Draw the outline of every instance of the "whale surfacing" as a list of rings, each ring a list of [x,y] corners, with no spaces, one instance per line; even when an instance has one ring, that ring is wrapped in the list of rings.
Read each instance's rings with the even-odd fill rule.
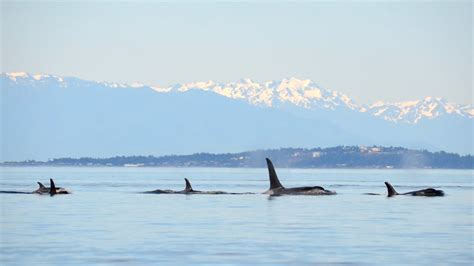
[[[252,194],[250,193],[232,193],[221,191],[204,191],[194,190],[190,182],[187,178],[183,178],[185,179],[185,189],[183,190],[178,191],[170,190],[163,190],[159,189],[151,191],[144,192],[142,193],[157,194],[197,194],[216,195],[220,195],[225,194],[229,195],[233,195]]]
[[[270,188],[262,194],[267,194],[272,196],[287,195],[333,195],[337,193],[334,191],[327,190],[320,186],[294,187],[296,188],[285,188],[280,182],[278,178],[275,170],[273,164],[270,159],[266,158],[267,165],[269,173]]]
[[[58,194],[69,194],[71,193],[67,190],[61,187],[56,187],[54,182],[53,179],[50,179],[50,187],[45,187],[41,182],[37,182],[39,186],[40,187],[36,190],[32,192],[35,194],[39,194],[41,195],[48,194],[52,196]]]
[[[56,187],[53,180],[54,179],[50,179],[50,187],[48,187],[44,186],[41,182],[36,182],[39,186],[39,188],[31,192],[11,191],[0,191],[0,193],[17,194],[33,194],[46,195],[50,195],[52,196],[58,194],[70,194],[71,192],[61,187]]]
[[[191,184],[187,178],[183,178],[185,179],[185,189],[179,191],[169,190],[164,190],[158,189],[151,191],[144,192],[144,193],[159,194],[192,194],[200,192],[201,191],[196,191],[192,188]]]
[[[387,196],[390,197],[398,195],[402,195],[421,196],[425,196],[429,197],[438,196],[444,196],[444,192],[442,190],[438,190],[431,188],[424,189],[420,190],[403,193],[398,193],[389,182],[385,182],[386,187],[388,192]]]

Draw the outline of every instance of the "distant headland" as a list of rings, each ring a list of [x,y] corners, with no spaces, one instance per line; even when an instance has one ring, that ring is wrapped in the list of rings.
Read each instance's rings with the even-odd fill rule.
[[[89,157],[75,158],[65,158],[51,159],[47,161],[38,161],[32,160],[17,162],[2,162],[0,166],[77,166],[144,167],[227,167],[234,168],[241,167],[245,168],[260,167],[265,167],[265,158],[268,157],[281,167],[304,168],[364,168],[387,169],[404,169],[408,168],[427,169],[474,169],[474,155],[461,155],[442,151],[432,152],[425,150],[416,150],[399,147],[361,146],[336,146],[338,147],[309,149],[299,148],[286,148],[259,150],[236,153],[213,154],[209,153],[197,153],[189,155],[145,156],[117,156],[109,158],[93,158]]]

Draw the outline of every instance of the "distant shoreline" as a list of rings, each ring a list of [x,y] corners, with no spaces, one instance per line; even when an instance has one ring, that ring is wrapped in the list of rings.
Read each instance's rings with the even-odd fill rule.
[[[146,156],[118,156],[107,158],[92,158],[88,157],[78,158],[61,158],[44,161],[36,161],[32,160],[17,162],[6,162],[0,163],[0,167],[42,167],[47,166],[62,167],[113,167],[136,168],[191,168],[195,167],[210,168],[265,168],[265,158],[271,158],[278,167],[283,168],[318,169],[474,169],[474,155],[460,155],[455,153],[437,152],[431,152],[424,150],[413,150],[400,147],[365,146],[336,146],[338,147],[305,149],[301,148],[287,148],[260,150],[237,153],[225,153],[221,154],[199,153],[188,155]]]
[[[227,169],[261,169],[265,170],[268,168],[262,167],[235,167],[203,166],[146,166],[136,167],[114,166],[96,165],[92,166],[82,165],[6,165],[0,162],[0,168],[25,168],[29,167],[34,168],[112,168],[135,169],[171,169],[175,168],[182,169],[216,168]],[[281,167],[281,169],[290,169],[313,170],[385,170],[389,171],[394,170],[457,170],[462,171],[473,170],[474,168],[368,168],[370,167],[364,168],[323,168],[295,167]]]

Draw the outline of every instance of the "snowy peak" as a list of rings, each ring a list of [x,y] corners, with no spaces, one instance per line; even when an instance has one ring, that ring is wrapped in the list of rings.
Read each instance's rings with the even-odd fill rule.
[[[216,83],[212,81],[178,84],[165,88],[152,87],[159,92],[185,92],[191,90],[197,90],[210,91],[229,98],[235,99],[244,100],[254,105],[266,107],[276,107],[285,104],[290,104],[307,109],[318,108],[327,108],[332,110],[342,107],[354,110],[358,108],[350,99],[348,96],[338,92],[321,88],[315,83],[310,80],[303,80],[295,78],[290,78],[277,81],[269,81],[262,83],[258,83],[248,79],[242,79],[237,82],[225,83]]]
[[[359,108],[352,102],[348,96],[339,92],[322,88],[311,80],[302,80],[295,78],[291,78],[289,79],[285,79],[279,82],[271,82],[275,85],[277,93],[277,99],[282,102],[287,102],[307,109],[320,108],[324,108],[334,110],[338,108],[347,108],[353,110],[355,110]]]
[[[61,77],[49,74],[41,74],[43,73],[32,74],[25,72],[10,72],[6,73],[0,73],[0,77],[5,79],[16,84],[36,86],[34,85],[50,85],[55,84],[61,87],[68,87],[69,84],[79,82],[82,84],[89,86],[98,84],[105,87],[114,88],[138,88],[147,87],[144,84],[137,82],[131,84],[127,84],[112,82],[97,82],[84,80],[76,78],[68,77]]]
[[[474,116],[474,109],[469,105],[460,105],[453,103],[446,102],[443,98],[427,97],[422,100],[410,101],[394,103],[384,103],[379,101],[367,107],[368,112],[375,116],[388,121],[397,122],[416,123],[423,119],[433,119],[447,114],[458,115],[462,117],[473,118]]]
[[[24,72],[11,72],[9,73],[5,73],[4,75],[11,79],[11,80],[16,81],[17,78],[30,78],[30,75],[28,73]]]
[[[46,74],[30,74],[26,72],[11,72],[7,73],[1,73],[1,76],[4,76],[14,82],[30,82],[30,83],[35,81],[42,82],[52,81],[53,80],[59,82],[64,82],[63,78],[57,76]]]

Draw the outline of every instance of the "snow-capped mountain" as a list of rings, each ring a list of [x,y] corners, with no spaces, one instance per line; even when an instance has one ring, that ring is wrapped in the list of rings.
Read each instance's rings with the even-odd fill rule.
[[[24,72],[10,72],[8,73],[1,73],[0,75],[7,78],[12,81],[16,83],[28,84],[35,85],[35,83],[43,83],[50,82],[65,83],[63,78],[54,75],[44,74],[31,74]]]
[[[409,101],[396,103],[386,103],[379,101],[370,105],[358,105],[351,100],[348,96],[342,93],[322,88],[310,80],[302,80],[295,78],[290,78],[279,81],[270,81],[262,83],[258,83],[248,79],[244,79],[237,82],[224,84],[211,81],[179,84],[165,88],[153,87],[157,92],[185,92],[191,90],[197,90],[210,91],[229,98],[244,100],[256,106],[277,107],[287,103],[306,109],[347,109],[359,112],[366,112],[387,121],[396,122],[416,123],[423,119],[433,119],[442,115],[451,114],[469,118],[474,118],[474,108],[469,105],[461,105],[447,102],[440,98],[427,97],[422,100]]]
[[[344,110],[369,114],[375,117],[392,122],[400,122],[413,124],[426,119],[434,119],[441,116],[450,115],[474,119],[474,108],[470,105],[461,105],[448,102],[441,98],[427,97],[422,100],[416,100],[394,103],[387,103],[380,101],[367,105],[360,105],[351,100],[349,96],[339,92],[323,88],[309,79],[302,80],[294,77],[277,81],[269,81],[262,83],[255,82],[250,79],[243,79],[237,82],[225,83],[218,83],[213,81],[178,84],[167,87],[150,86],[140,83],[126,84],[106,82],[96,82],[86,81],[90,86],[96,84],[111,88],[150,88],[159,93],[183,93],[194,90],[201,91],[209,91],[228,98],[245,101],[252,105],[270,108],[278,108],[288,105],[310,110],[326,109],[331,110]],[[66,78],[45,74],[30,74],[23,72],[3,73],[1,75],[16,83],[33,85],[38,84],[42,85],[48,82],[55,82],[61,87],[67,87],[69,83],[81,81],[75,78]]]
[[[243,79],[238,82],[234,82],[225,84],[221,83],[216,83],[212,81],[183,84],[179,84],[166,88],[152,87],[159,92],[169,92],[173,91],[180,92],[185,92],[191,90],[199,90],[210,91],[229,98],[245,100],[253,105],[268,107],[277,107],[283,104],[288,103],[300,107],[308,109],[321,108],[325,108],[333,110],[339,108],[348,108],[354,110],[359,108],[352,102],[348,96],[339,92],[323,89],[311,80],[302,80],[295,78],[290,78],[279,81],[270,81],[262,83],[255,82],[250,79]]]
[[[471,106],[462,106],[446,102],[441,99],[428,97],[423,100],[394,104],[379,102],[366,106],[356,104],[347,95],[322,88],[312,81],[293,78],[260,83],[246,79],[231,83],[199,82],[163,87],[150,86],[139,83],[127,84],[89,81],[72,77],[60,77],[52,75],[20,73],[0,73],[0,90],[1,138],[0,161],[92,156],[107,157],[118,155],[151,154],[155,155],[176,154],[188,154],[198,152],[213,152],[218,153],[284,147],[300,147],[307,148],[343,145],[368,145],[401,146],[411,148],[464,153],[473,153],[472,139],[473,111]],[[429,158],[414,158],[418,160],[429,160]]]
[[[470,118],[474,118],[474,110],[472,106],[468,105],[460,105],[453,103],[446,102],[444,99],[431,97],[427,97],[422,100],[410,101],[395,103],[376,102],[368,107],[368,112],[387,121],[399,122],[398,121],[410,123],[416,123],[423,119],[433,119],[443,115],[450,114]]]

